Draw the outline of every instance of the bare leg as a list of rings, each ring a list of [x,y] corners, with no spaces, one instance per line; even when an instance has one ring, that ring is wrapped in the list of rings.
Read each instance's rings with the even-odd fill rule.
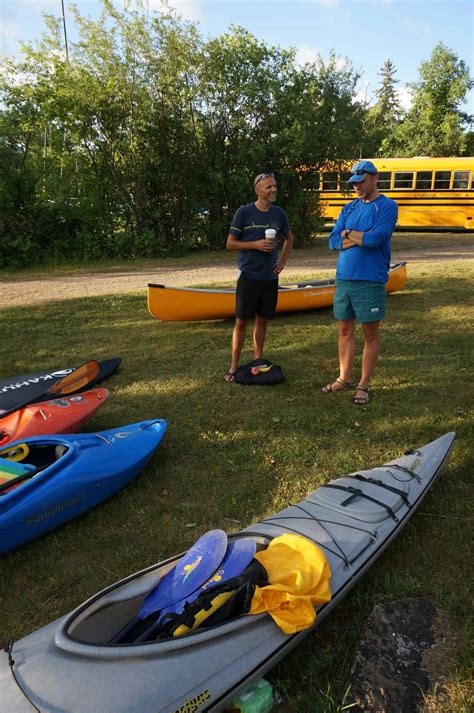
[[[268,320],[264,318],[258,314],[255,314],[255,324],[253,336],[254,348],[254,359],[262,358],[263,354],[264,345],[267,329]]]
[[[359,381],[359,386],[368,386],[370,379],[373,375],[378,358],[380,346],[380,321],[373,322],[362,324],[362,328],[364,336],[364,348],[362,358],[362,364],[361,377]]]
[[[356,321],[355,320],[338,320],[338,349],[339,365],[340,371],[338,380],[334,381],[333,383],[323,387],[322,391],[326,393],[331,392],[335,392],[341,390],[346,390],[350,382],[351,373],[355,350],[355,343],[354,334]]]
[[[350,382],[351,373],[355,350],[355,341],[354,337],[355,325],[356,324],[355,320],[339,320],[338,325],[338,351],[340,372],[339,376],[341,380],[347,383]]]
[[[380,345],[380,321],[362,324],[364,339],[364,346],[362,358],[362,366],[361,375],[354,399],[358,405],[365,404],[370,401],[370,393],[368,389],[369,382],[374,372],[378,358]]]
[[[244,342],[248,320],[243,320],[236,317],[236,320],[232,336],[232,351],[231,364],[229,372],[233,373],[237,371],[241,353]]]

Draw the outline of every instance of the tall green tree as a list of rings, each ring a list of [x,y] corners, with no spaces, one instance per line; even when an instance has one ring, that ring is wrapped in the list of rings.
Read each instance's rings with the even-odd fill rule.
[[[58,125],[50,108],[55,92],[51,90],[51,78],[56,64],[61,62],[63,55],[57,22],[50,18],[46,18],[48,40],[43,40],[43,52],[48,61],[37,63],[37,56],[27,47],[23,47],[24,57],[19,63],[9,59],[3,62],[0,77],[0,90],[2,102],[0,145],[0,209],[2,220],[0,226],[0,238],[2,242],[1,260],[23,264],[26,258],[40,260],[47,249],[48,238],[53,232],[58,238],[66,236],[64,212],[57,206],[64,205],[70,171],[74,166],[64,150],[64,137],[57,132]]]
[[[34,216],[36,212],[36,196],[39,191],[43,165],[41,146],[41,137],[44,132],[44,123],[39,115],[38,108],[32,97],[12,85],[8,98],[4,98],[3,107],[0,111],[0,263],[19,265],[26,260],[39,258],[32,233]],[[4,66],[4,79],[13,76],[13,70]]]
[[[367,110],[364,128],[363,151],[366,156],[378,156],[383,140],[392,133],[400,121],[403,113],[396,87],[398,81],[395,76],[397,71],[391,60],[387,59],[378,73],[381,78],[379,85],[375,93],[377,102]]]
[[[467,93],[473,86],[468,66],[441,42],[434,48],[429,60],[422,63],[419,70],[420,80],[410,86],[413,96],[412,106],[402,122],[383,140],[380,151],[384,156],[413,156],[418,155],[439,156],[462,155],[466,147],[465,128],[472,119],[464,112],[463,107]]]
[[[275,133],[278,129],[276,117],[275,95],[287,72],[288,53],[278,48],[270,48],[241,27],[232,27],[228,33],[207,42],[203,48],[202,60],[197,76],[201,102],[198,108],[198,120],[202,138],[201,161],[195,167],[202,192],[202,203],[209,208],[209,239],[211,244],[222,245],[226,236],[231,216],[237,206],[252,199],[251,177],[261,171],[276,169]]]
[[[377,102],[377,113],[384,118],[386,122],[392,125],[396,124],[400,118],[401,110],[400,101],[397,94],[396,85],[398,81],[395,77],[397,71],[391,60],[387,59],[381,69],[378,73],[381,78],[380,85],[376,92]]]
[[[360,139],[364,117],[363,108],[355,99],[355,89],[359,76],[348,61],[342,61],[335,53],[331,53],[327,62],[320,55],[316,61],[299,67],[294,64],[291,75],[279,94],[278,103],[279,130],[277,140],[284,172],[283,191],[286,195],[286,206],[291,217],[297,243],[308,241],[319,226],[317,220],[318,204],[315,180],[315,172],[329,160],[358,157]]]

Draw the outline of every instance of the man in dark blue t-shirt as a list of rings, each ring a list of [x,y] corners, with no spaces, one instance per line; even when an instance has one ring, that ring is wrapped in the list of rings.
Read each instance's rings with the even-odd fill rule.
[[[273,204],[276,199],[277,189],[274,174],[262,173],[254,178],[254,188],[257,198],[256,202],[239,207],[233,218],[227,241],[227,249],[238,251],[238,266],[241,272],[237,283],[236,298],[236,319],[232,340],[232,354],[230,370],[224,375],[225,381],[233,381],[238,368],[241,351],[244,343],[248,320],[255,317],[255,324],[253,336],[255,359],[262,358],[268,320],[274,317],[278,296],[278,276],[285,266],[293,245],[293,238],[285,211]],[[283,238],[283,248],[278,258],[278,236]],[[275,239],[270,239],[265,237],[270,228],[275,231]]]

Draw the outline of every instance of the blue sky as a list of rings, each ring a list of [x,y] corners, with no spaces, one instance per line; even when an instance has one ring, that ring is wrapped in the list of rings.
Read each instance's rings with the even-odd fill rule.
[[[184,0],[169,0],[183,17],[197,22],[204,37],[221,35],[232,24],[240,25],[268,44],[296,48],[301,62],[313,59],[318,52],[326,59],[332,49],[342,58],[348,58],[362,75],[359,85],[359,95],[372,101],[380,80],[377,74],[386,59],[391,59],[396,68],[402,102],[406,105],[409,99],[405,90],[406,84],[417,80],[420,63],[429,58],[434,47],[440,40],[466,62],[474,75],[474,0]],[[4,56],[18,55],[18,40],[27,41],[39,38],[43,27],[42,12],[61,16],[61,0],[0,0],[0,54]],[[77,0],[76,4],[83,15],[98,16],[101,4],[95,0]],[[65,0],[69,38],[74,39],[72,18],[68,11],[69,0]],[[470,92],[466,110],[474,114],[474,92]],[[145,4],[152,10],[160,7],[160,0],[148,0]],[[113,0],[116,5],[123,5],[124,0]]]

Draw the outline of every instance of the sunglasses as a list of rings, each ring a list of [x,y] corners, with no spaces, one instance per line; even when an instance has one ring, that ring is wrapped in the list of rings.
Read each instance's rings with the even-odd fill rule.
[[[269,178],[273,178],[275,177],[273,173],[260,173],[254,180],[254,187],[262,180]]]

